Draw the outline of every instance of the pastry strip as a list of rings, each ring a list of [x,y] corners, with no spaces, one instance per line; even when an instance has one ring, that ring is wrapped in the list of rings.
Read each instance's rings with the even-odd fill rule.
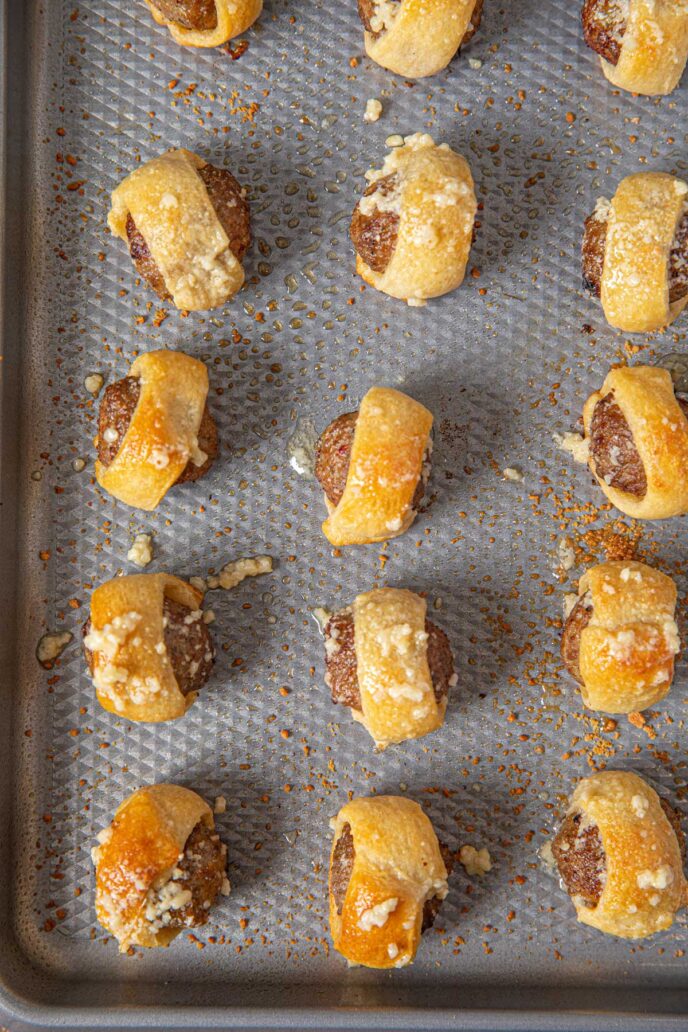
[[[634,93],[646,95],[663,95],[671,93],[680,82],[688,57],[688,4],[683,0],[630,0],[628,17],[618,63],[614,65],[601,58],[602,68],[607,79],[614,85]]]
[[[204,30],[188,29],[165,18],[150,1],[146,0],[155,21],[159,24],[168,27],[175,42],[182,45],[200,47],[214,47],[222,45],[247,30],[256,20],[262,12],[263,0],[215,0],[217,19],[217,26],[213,29]]]
[[[398,5],[382,0],[377,9],[382,12],[381,23],[390,26],[378,36],[365,32],[365,49],[369,57],[383,67],[408,78],[421,78],[435,74],[447,66],[456,54],[468,28],[476,0],[421,0],[404,0]]]

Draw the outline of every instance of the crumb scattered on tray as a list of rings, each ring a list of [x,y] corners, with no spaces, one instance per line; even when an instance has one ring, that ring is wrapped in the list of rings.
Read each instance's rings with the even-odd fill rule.
[[[459,851],[459,859],[469,876],[475,876],[482,877],[492,869],[492,861],[489,851],[484,847],[477,849],[473,846],[468,844],[461,847]]]
[[[219,575],[210,575],[207,579],[207,586],[209,590],[220,588],[227,590],[233,588],[247,578],[258,576],[273,572],[273,559],[269,556],[263,555],[249,558],[243,558],[227,563],[220,571]]]
[[[73,636],[70,632],[66,632],[47,633],[40,638],[36,651],[36,655],[40,664],[47,669],[51,669],[54,662],[63,652],[66,647],[73,640]]]
[[[139,533],[135,537],[132,545],[127,554],[127,559],[135,565],[142,568],[147,566],[153,560],[153,549],[152,545],[153,539],[153,535],[149,533]]]
[[[375,98],[371,98],[367,100],[364,116],[364,121],[368,123],[373,123],[378,121],[382,113],[383,108],[381,102]]]

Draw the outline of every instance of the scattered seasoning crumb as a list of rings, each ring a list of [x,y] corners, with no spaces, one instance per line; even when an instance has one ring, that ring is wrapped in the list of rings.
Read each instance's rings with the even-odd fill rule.
[[[207,589],[214,589],[221,588],[227,590],[232,589],[247,578],[273,572],[273,559],[269,556],[263,555],[250,558],[242,558],[228,563],[223,567],[218,575],[212,575],[207,578]]]
[[[134,541],[127,554],[127,559],[137,566],[142,568],[148,565],[153,559],[153,549],[152,547],[153,535],[149,533],[140,533],[135,536]]]
[[[94,373],[87,376],[84,381],[84,385],[87,391],[95,397],[97,397],[101,390],[104,382],[104,377],[99,373]]]
[[[524,475],[518,468],[508,467],[501,472],[505,480],[513,482],[522,482],[524,479]]]
[[[477,849],[471,845],[463,845],[459,851],[459,859],[469,876],[475,876],[482,877],[492,869],[492,861],[489,851],[484,847]]]
[[[382,113],[383,108],[381,102],[375,98],[371,98],[367,100],[364,116],[364,121],[368,123],[373,123],[378,121]]]
[[[221,795],[216,797],[213,810],[215,815],[223,814],[226,812],[227,806],[226,798]]]
[[[40,664],[46,669],[52,669],[53,663],[62,653],[67,646],[73,639],[73,635],[68,631],[63,632],[47,633],[40,638],[36,651],[36,656]]]

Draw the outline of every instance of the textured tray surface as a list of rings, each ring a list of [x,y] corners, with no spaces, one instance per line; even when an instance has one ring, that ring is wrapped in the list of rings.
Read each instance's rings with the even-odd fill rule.
[[[661,102],[613,95],[580,37],[578,5],[565,0],[488,0],[481,32],[447,72],[411,87],[366,60],[354,3],[270,0],[243,56],[182,51],[151,20],[143,2],[53,0],[43,8],[28,2],[25,174],[9,203],[26,211],[23,243],[30,265],[23,341],[17,671],[13,694],[17,819],[12,872],[13,926],[21,947],[46,976],[101,984],[93,999],[145,1004],[172,978],[179,1001],[231,1004],[239,987],[263,988],[262,1002],[278,1007],[288,984],[311,985],[321,1003],[448,1002],[478,986],[499,1006],[512,1006],[509,985],[580,989],[579,1005],[588,1006],[595,988],[680,989],[685,981],[685,923],[643,945],[605,939],[576,924],[572,907],[536,856],[575,779],[606,763],[644,771],[684,808],[686,663],[669,698],[644,730],[621,718],[613,731],[587,713],[557,660],[562,594],[575,588],[556,577],[558,540],[570,535],[580,560],[603,556],[604,531],[617,522],[586,473],[558,450],[551,435],[569,430],[612,361],[682,348],[685,317],[675,332],[625,345],[580,288],[579,247],[583,219],[598,197],[639,167],[681,172],[686,87]],[[209,596],[219,660],[212,681],[188,715],[176,725],[148,727],[114,719],[96,705],[78,645],[92,585],[123,570],[134,533],[155,532],[155,570],[202,576],[235,557],[267,552],[277,560],[274,574]],[[330,948],[325,912],[330,817],[352,794],[401,790],[423,802],[445,842],[489,847],[495,867],[482,882],[455,871],[449,896],[412,969],[385,975],[349,969]],[[90,846],[122,798],[144,782],[178,780],[229,804],[217,824],[229,848],[232,891],[194,943],[182,935],[171,949],[122,959],[95,924]],[[183,318],[136,285],[127,252],[105,229],[109,192],[135,161],[181,144],[230,169],[250,191],[255,242],[248,258],[246,289],[225,312]],[[469,157],[483,208],[467,281],[459,292],[417,311],[360,287],[348,239],[348,218],[370,165],[380,165],[387,135],[427,130]],[[388,545],[333,554],[318,529],[324,513],[319,489],[290,469],[285,451],[297,417],[309,416],[318,428],[353,407],[373,382],[398,386],[428,405],[437,417],[431,504],[409,533]],[[442,731],[376,755],[365,732],[331,704],[323,680],[323,648],[311,609],[344,605],[358,592],[385,583],[429,591],[429,606],[453,643],[460,678]],[[96,406],[83,384],[89,372],[119,379],[137,350],[178,346],[208,362],[223,451],[208,479],[173,491],[150,518],[113,502],[91,480]],[[627,521],[615,530],[678,578],[685,597],[685,526],[679,521],[639,528]],[[50,674],[39,668],[33,653],[42,632],[69,629],[76,639]],[[380,97],[385,111],[377,125],[362,122],[367,97]],[[522,484],[503,480],[505,466],[523,470]]]

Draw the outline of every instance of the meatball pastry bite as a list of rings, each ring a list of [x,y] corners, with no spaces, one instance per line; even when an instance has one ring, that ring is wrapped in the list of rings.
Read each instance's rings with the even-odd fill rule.
[[[263,0],[146,0],[154,19],[158,24],[168,27],[173,39],[181,45],[207,48],[222,45],[242,33],[254,23],[262,12]]]
[[[601,389],[590,396],[584,407],[583,416],[589,468],[607,497],[621,512],[638,519],[661,519],[688,513],[688,399],[676,393],[670,372],[659,367],[638,366],[613,369],[607,376]]]
[[[585,42],[594,51],[599,54],[604,75],[613,85],[633,93],[652,96],[670,94],[680,82],[688,57],[688,8],[682,0],[584,0],[582,15]]]
[[[644,938],[671,927],[677,911],[686,904],[686,885],[683,869],[685,846],[679,815],[640,777],[632,772],[605,771],[583,779],[572,794],[566,816],[551,845],[553,858],[564,886],[575,906],[578,920],[607,934],[630,939]]]
[[[133,363],[127,377],[108,386],[103,394],[99,414],[96,471],[97,482],[110,494],[129,505],[148,511],[154,510],[172,485],[200,479],[209,470],[218,452],[218,438],[216,425],[207,408],[208,374],[204,363],[180,352],[164,350],[141,355]]]
[[[412,524],[424,492],[430,471],[432,415],[424,406],[402,393],[390,388],[374,387],[365,395],[357,412],[343,414],[329,425],[319,439],[316,448],[315,474],[324,491],[329,517],[321,526],[330,544],[337,546],[373,543],[399,536]]]
[[[379,170],[371,170],[366,175],[369,185],[354,211],[349,232],[357,255],[355,268],[365,282],[388,295],[417,305],[458,288],[463,281],[472,241],[477,204],[471,172],[467,161],[444,144],[436,145],[430,135],[418,133],[404,139],[403,145],[392,149]]]
[[[404,77],[413,79],[431,76],[445,68],[452,60],[461,46],[471,39],[479,27],[482,14],[483,0],[434,0],[433,4],[422,0],[358,0],[358,11],[365,30],[365,49],[368,56],[379,65]]]
[[[91,595],[90,617],[84,628],[84,650],[98,700],[105,710],[133,721],[159,722],[177,719],[191,706],[210,675],[214,661],[214,647],[201,608],[202,594],[180,578],[161,573],[117,577],[97,587]]]
[[[680,651],[680,638],[675,618],[677,591],[674,581],[664,574],[640,562],[623,560],[603,563],[588,570],[579,581],[578,598],[565,623],[561,647],[562,657],[569,671],[580,684],[583,701],[589,708],[607,713],[628,713],[642,711],[667,696],[673,679],[675,658]]]
[[[353,800],[341,809],[334,822],[334,837],[330,860],[329,889],[330,928],[335,949],[351,963],[379,969],[404,967],[414,961],[422,932],[431,927],[448,890],[447,879],[451,869],[451,857],[447,849],[440,846],[431,822],[417,803],[403,797],[375,796]]]
[[[688,183],[666,173],[639,173],[622,180],[612,200],[600,198],[592,215],[586,219],[582,251],[584,283],[594,295],[600,297],[605,316],[610,325],[627,332],[649,332],[661,329],[672,323],[688,304]]]
[[[446,634],[428,620],[426,601],[407,589],[383,588],[358,595],[351,606],[332,616],[325,627],[326,681],[331,690],[332,701],[350,707],[354,719],[362,723],[380,748],[423,736],[439,728],[444,720],[449,690],[457,683],[451,649]]]
[[[188,150],[176,149],[150,160],[126,177],[113,193],[108,222],[111,232],[127,243],[137,271],[161,299],[173,302],[180,310],[199,311],[220,307],[235,295],[244,282],[243,258],[251,241],[249,207],[242,189],[228,170],[216,168]]]
[[[202,926],[208,921],[210,909],[219,894],[229,895],[230,887],[226,872],[227,850],[215,831],[213,813],[201,797],[191,790],[171,784],[160,784],[138,789],[118,807],[110,826],[98,835],[98,845],[91,851],[96,870],[96,914],[101,925],[118,939],[121,953],[133,946],[166,947],[182,930]]]

